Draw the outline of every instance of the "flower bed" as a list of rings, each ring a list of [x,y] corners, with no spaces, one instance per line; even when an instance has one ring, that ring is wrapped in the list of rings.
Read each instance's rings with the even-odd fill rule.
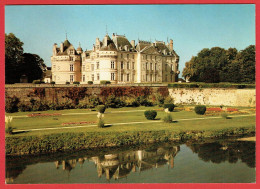
[[[60,113],[46,114],[37,113],[34,113],[26,115],[29,117],[43,117],[56,116],[61,116],[61,114]]]
[[[234,108],[227,108],[226,111],[231,112],[238,111],[238,109]]]
[[[96,121],[88,122],[83,121],[81,122],[74,122],[62,123],[63,126],[72,125],[76,125],[89,124],[93,124],[98,123]]]
[[[219,112],[224,111],[222,109],[217,107],[212,107],[214,108],[207,108],[206,111],[217,112]]]

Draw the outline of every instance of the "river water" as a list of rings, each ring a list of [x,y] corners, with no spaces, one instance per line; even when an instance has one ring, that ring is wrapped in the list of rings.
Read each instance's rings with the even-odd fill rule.
[[[47,183],[254,183],[256,175],[255,168],[255,142],[249,142],[230,140],[222,140],[211,142],[203,142],[180,144],[168,143],[135,147],[128,148],[128,147],[113,149],[93,150],[83,151],[72,153],[61,153],[42,156],[6,158],[6,183],[10,184]]]

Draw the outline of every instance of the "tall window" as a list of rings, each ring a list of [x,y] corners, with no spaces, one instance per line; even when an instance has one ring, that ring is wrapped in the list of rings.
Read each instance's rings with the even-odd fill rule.
[[[148,63],[146,63],[146,70],[148,70]]]
[[[73,57],[70,57],[70,61],[73,61]]]
[[[100,77],[98,72],[97,75],[97,79],[99,82]]]
[[[146,74],[146,81],[148,81],[148,74]]]
[[[124,81],[123,76],[123,74],[121,74],[121,81]]]
[[[157,63],[155,63],[155,68],[153,69],[157,70]]]
[[[99,69],[99,62],[97,62],[96,65],[97,69]]]
[[[131,69],[129,67],[129,62],[127,62],[127,69]]]
[[[123,54],[121,54],[121,58],[123,58]]]
[[[154,80],[156,83],[157,79],[157,74],[155,74]]]
[[[111,61],[111,69],[114,69],[115,64],[114,61]]]
[[[152,74],[150,74],[150,80],[152,83]]]
[[[125,68],[124,67],[124,64],[122,60],[121,65],[121,69]]]
[[[91,71],[94,71],[94,64],[91,64]]]
[[[73,64],[70,64],[70,71],[74,71],[74,68]]]
[[[150,70],[154,70],[152,68],[152,63],[150,63]]]
[[[167,71],[167,63],[165,66],[165,71]]]
[[[74,50],[72,48],[70,51],[70,54],[74,54]]]
[[[127,60],[129,58],[129,54],[127,54]]]
[[[111,79],[112,81],[115,80],[115,73],[111,73]]]
[[[70,75],[70,82],[73,82],[74,80],[74,76],[72,75]]]
[[[155,59],[156,61],[156,57],[155,55]]]
[[[94,75],[93,73],[91,79],[92,77],[92,81],[94,81]]]
[[[133,60],[134,58],[134,53],[132,56]]]
[[[134,67],[135,63],[133,61],[132,63],[132,69],[136,69]]]
[[[171,71],[173,71],[173,65],[171,63]]]
[[[82,76],[82,81],[85,82],[85,75]]]
[[[82,66],[82,71],[85,71],[85,65]]]
[[[127,81],[130,81],[130,76],[131,75],[127,74]]]

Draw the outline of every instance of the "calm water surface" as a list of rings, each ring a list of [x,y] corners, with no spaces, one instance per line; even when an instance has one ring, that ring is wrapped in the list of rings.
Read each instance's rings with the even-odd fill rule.
[[[172,144],[163,144],[137,147],[130,149],[110,149],[95,151],[83,151],[70,154],[59,154],[37,157],[19,157],[6,159],[6,182],[9,184],[44,183],[248,183],[255,182],[255,142],[221,141],[216,142],[200,143],[188,143],[180,145]]]

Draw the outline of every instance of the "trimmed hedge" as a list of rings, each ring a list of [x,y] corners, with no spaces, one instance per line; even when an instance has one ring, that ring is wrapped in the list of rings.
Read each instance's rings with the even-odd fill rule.
[[[157,112],[154,110],[148,110],[144,112],[145,117],[149,120],[154,120],[157,115]]]
[[[88,81],[88,84],[91,85],[93,84],[93,81]]]
[[[203,115],[205,114],[206,110],[206,106],[202,105],[198,105],[194,107],[196,108],[194,109],[196,114]]]
[[[251,88],[255,88],[255,84],[241,84],[225,83],[171,83],[173,84],[168,84],[168,87],[171,88],[232,88],[236,89]]]
[[[164,109],[167,109],[167,107],[169,111],[172,112],[173,112],[173,111],[175,107],[175,105],[173,104],[164,104],[163,108],[164,106]]]
[[[101,79],[100,84],[106,85],[107,84],[111,84],[111,82],[110,81],[102,80]]]
[[[98,112],[103,113],[105,112],[106,108],[104,105],[98,105],[96,108]]]

